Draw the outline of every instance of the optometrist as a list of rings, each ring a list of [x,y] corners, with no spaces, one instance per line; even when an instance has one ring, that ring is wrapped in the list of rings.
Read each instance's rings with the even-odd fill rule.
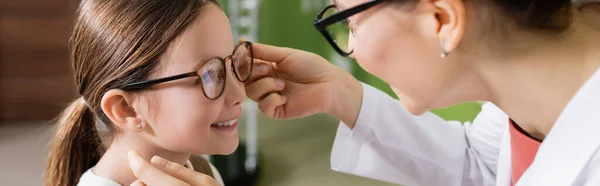
[[[260,109],[269,116],[279,119],[290,119],[326,112],[341,120],[331,154],[331,165],[334,170],[405,185],[452,186],[513,185],[556,186],[577,185],[600,185],[600,20],[600,5],[597,0],[572,2],[567,0],[337,0],[323,12],[336,12],[332,15],[321,13],[314,24],[340,55],[354,57],[363,68],[389,83],[401,101],[395,100],[377,89],[357,81],[353,76],[317,55],[303,51],[260,44],[253,44],[254,59],[258,59],[251,80],[246,85],[247,95],[258,103]],[[427,111],[469,101],[485,101],[481,112],[471,124],[446,121]],[[149,164],[132,167],[135,173],[145,172],[137,177],[149,186],[170,183],[165,179],[161,183],[149,178],[160,176],[189,180],[202,177],[191,171],[157,171]],[[336,43],[339,37],[328,32],[330,26],[338,23],[347,24],[350,30],[348,45]]]

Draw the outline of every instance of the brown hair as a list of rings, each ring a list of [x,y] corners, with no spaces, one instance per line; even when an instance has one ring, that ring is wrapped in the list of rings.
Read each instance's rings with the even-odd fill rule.
[[[483,19],[486,22],[490,22],[495,25],[491,30],[508,26],[513,26],[510,24],[506,24],[506,21],[511,21],[521,28],[539,31],[546,31],[554,33],[559,33],[566,30],[571,25],[572,19],[572,9],[573,5],[572,0],[466,0],[462,0],[468,3],[476,2],[474,4],[478,6],[492,7],[493,12],[490,14],[481,15],[481,17],[486,18],[492,17],[495,18],[500,18],[495,20]],[[420,0],[394,0],[398,4],[412,9]]]
[[[504,17],[508,18],[516,22],[521,27],[527,29],[546,31],[554,33],[559,33],[566,30],[571,25],[572,19],[572,9],[573,5],[571,0],[479,0],[482,1],[492,1],[496,6],[503,13]]]
[[[119,88],[127,84],[146,80],[157,67],[161,56],[166,51],[170,44],[199,14],[200,8],[211,2],[217,3],[211,0],[82,0],[76,16],[72,35],[69,42],[70,46],[70,56],[76,84],[81,97],[72,103],[59,117],[57,124],[58,128],[53,140],[45,174],[45,186],[73,186],[77,184],[80,176],[99,161],[105,149],[100,138],[99,131],[105,131],[110,138],[117,130],[103,112],[100,106],[101,97],[109,90]]]

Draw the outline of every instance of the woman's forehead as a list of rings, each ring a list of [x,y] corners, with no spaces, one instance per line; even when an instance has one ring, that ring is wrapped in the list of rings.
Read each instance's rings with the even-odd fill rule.
[[[337,8],[341,9],[345,9],[350,8],[354,6],[355,6],[367,1],[368,0],[332,0],[332,1],[336,6]]]
[[[333,4],[340,9],[346,8],[345,7],[342,1],[341,3],[340,0],[332,0]]]

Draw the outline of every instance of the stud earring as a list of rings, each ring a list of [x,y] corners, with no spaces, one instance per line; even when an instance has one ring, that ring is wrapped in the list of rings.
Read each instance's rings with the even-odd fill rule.
[[[137,129],[140,130],[142,129],[142,127],[141,123],[138,123],[136,126]]]
[[[444,43],[446,42],[441,42],[440,44],[441,48],[441,52],[440,56],[441,58],[445,58],[449,55],[449,51],[448,53],[445,48],[445,44]]]
[[[450,53],[446,52],[446,46],[445,48],[444,43],[443,41],[440,45],[442,49],[442,54],[441,52],[440,57],[444,58],[448,57],[448,54]]]
[[[450,54],[448,53],[443,50],[442,49],[441,55],[440,53],[441,58],[445,58]]]

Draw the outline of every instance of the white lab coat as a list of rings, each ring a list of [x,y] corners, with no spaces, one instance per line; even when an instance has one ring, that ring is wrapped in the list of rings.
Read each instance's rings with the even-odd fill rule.
[[[412,116],[403,108],[399,102],[380,91],[367,85],[363,85],[364,96],[361,109],[354,129],[350,130],[345,124],[340,124],[333,147],[331,158],[331,166],[333,170],[409,186],[485,186],[490,185],[507,186],[511,185],[511,159],[510,138],[508,130],[508,116],[493,104],[489,103],[484,104],[481,112],[472,123],[465,123],[445,121],[430,112],[420,116]],[[535,186],[600,185],[600,155],[598,151],[600,144],[600,72],[596,72],[570,101],[541,145],[533,162],[517,183],[518,186]]]

